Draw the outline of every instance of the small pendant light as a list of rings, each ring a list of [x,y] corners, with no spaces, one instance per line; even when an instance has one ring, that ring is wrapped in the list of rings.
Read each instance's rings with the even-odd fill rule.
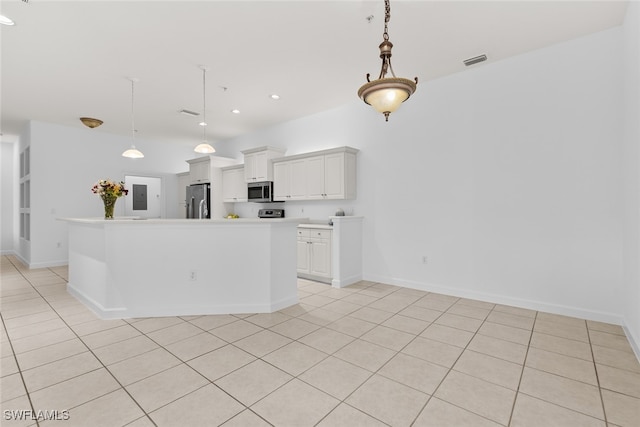
[[[398,109],[403,102],[407,99],[415,92],[418,81],[417,76],[414,81],[408,79],[396,77],[391,65],[391,50],[393,45],[389,40],[388,30],[387,26],[390,19],[390,7],[389,0],[385,0],[385,20],[383,36],[383,41],[379,46],[382,63],[381,71],[378,79],[373,81],[369,80],[370,74],[367,74],[367,83],[360,87],[358,91],[358,96],[366,103],[370,105],[377,111],[384,114],[386,122],[390,114]],[[393,77],[385,77],[389,70]]]
[[[206,73],[207,69],[205,66],[201,66],[203,73],[203,120],[201,124],[203,128],[203,141],[193,149],[195,152],[205,154],[210,154],[216,151],[213,146],[207,143],[206,134],[206,129],[207,125],[206,118]]]
[[[136,132],[134,118],[134,83],[139,80],[135,78],[131,78],[131,113],[132,135],[132,143],[131,147],[122,153],[122,157],[133,158],[143,158],[144,154],[140,151],[136,149],[135,144],[135,134]]]

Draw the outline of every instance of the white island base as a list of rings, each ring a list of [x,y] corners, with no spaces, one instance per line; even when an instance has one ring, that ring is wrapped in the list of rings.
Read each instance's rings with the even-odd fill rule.
[[[297,303],[296,252],[296,228],[301,219],[167,220],[140,220],[64,219],[68,222],[69,242],[69,274],[68,291],[84,303],[103,319],[190,315],[273,312]]]

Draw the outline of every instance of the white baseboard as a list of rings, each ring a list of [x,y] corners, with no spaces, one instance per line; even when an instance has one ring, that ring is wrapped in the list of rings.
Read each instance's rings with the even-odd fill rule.
[[[360,274],[340,279],[335,279],[337,278],[332,279],[331,283],[332,287],[338,288],[342,288],[347,286],[358,282],[362,280],[362,276],[363,275]]]
[[[126,307],[111,308],[107,309],[97,302],[76,288],[71,283],[67,283],[67,288],[68,292],[80,301],[101,319],[105,320],[135,318],[177,316],[200,315],[234,314],[253,313],[271,313],[288,307],[298,303],[298,297],[284,298],[269,304],[215,305],[201,305],[155,307],[150,308],[146,307],[139,308],[132,310]]]
[[[370,281],[398,286],[459,297],[512,306],[549,313],[573,317],[588,320],[618,325],[622,326],[626,336],[638,360],[640,360],[640,337],[634,337],[630,330],[626,327],[626,323],[624,317],[618,314],[564,305],[510,297],[502,295],[481,292],[432,284],[374,275],[368,275],[364,279]]]
[[[367,280],[435,293],[439,293],[458,297],[478,300],[497,304],[501,304],[555,314],[619,325],[623,325],[623,317],[618,314],[580,308],[576,307],[519,298],[509,297],[503,295],[488,293],[433,284],[379,276],[367,276]]]

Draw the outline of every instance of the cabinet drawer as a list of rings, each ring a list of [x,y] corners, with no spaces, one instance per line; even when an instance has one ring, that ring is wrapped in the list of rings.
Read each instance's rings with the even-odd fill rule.
[[[308,228],[309,233],[309,237],[316,238],[324,239],[328,239],[331,238],[331,230],[330,230],[309,229]]]
[[[309,229],[304,229],[298,228],[297,231],[297,236],[299,237],[303,237],[307,238],[311,235],[309,234],[311,230]]]

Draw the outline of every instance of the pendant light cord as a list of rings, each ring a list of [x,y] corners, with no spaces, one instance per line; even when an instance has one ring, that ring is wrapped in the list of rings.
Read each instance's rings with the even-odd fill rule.
[[[206,67],[202,67],[203,73],[203,143],[206,143],[206,129],[207,125],[206,118]]]
[[[135,132],[134,109],[134,88],[135,82],[132,78],[131,83],[131,117],[132,133],[132,137],[135,142]]]

